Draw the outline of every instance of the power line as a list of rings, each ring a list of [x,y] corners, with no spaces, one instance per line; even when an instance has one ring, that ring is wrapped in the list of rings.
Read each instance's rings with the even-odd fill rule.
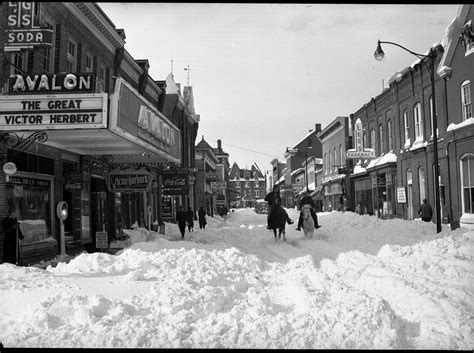
[[[279,158],[279,156],[272,154],[270,154],[262,152],[249,149],[243,147],[237,146],[227,143],[222,143],[223,145],[227,145],[232,147],[244,150],[256,153],[273,157]],[[217,139],[212,139],[216,141],[217,144]]]

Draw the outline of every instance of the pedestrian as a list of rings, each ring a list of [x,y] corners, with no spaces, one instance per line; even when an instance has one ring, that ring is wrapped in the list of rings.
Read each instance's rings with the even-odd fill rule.
[[[428,204],[428,200],[427,199],[423,199],[423,203],[420,207],[419,212],[418,212],[421,218],[424,222],[430,222],[432,218],[433,214],[433,212],[432,207]]]
[[[22,240],[24,237],[19,226],[19,223],[16,216],[15,208],[10,208],[7,215],[2,222],[2,229],[4,233],[3,256],[3,262],[8,263],[17,264],[19,260],[18,251],[18,239]]]
[[[361,204],[363,203],[358,203],[358,204],[355,210],[355,213],[358,213],[359,215],[363,215],[367,213],[367,209],[366,207]]]
[[[201,206],[198,212],[198,217],[199,225],[200,229],[205,229],[206,223],[207,225],[206,218],[206,211],[204,210],[202,206]]]
[[[310,195],[309,191],[305,191],[305,195],[300,201],[299,205],[301,210],[302,207],[307,204],[310,205],[310,210],[312,217],[314,221],[315,229],[317,229],[321,227],[318,222],[317,213],[316,215],[315,209],[315,205],[314,201]],[[300,212],[298,223],[296,230],[300,231],[302,226],[303,226],[303,212]]]
[[[187,218],[188,232],[189,232],[193,231],[194,223],[194,213],[191,207],[189,205],[187,213]]]
[[[178,224],[182,238],[184,238],[184,236],[186,228],[186,223],[187,215],[183,208],[183,206],[179,206],[179,209],[176,215],[176,220]]]

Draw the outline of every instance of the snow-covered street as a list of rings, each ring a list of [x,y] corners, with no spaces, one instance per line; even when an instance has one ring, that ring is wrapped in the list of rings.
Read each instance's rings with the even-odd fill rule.
[[[41,267],[19,267],[9,264],[0,264],[0,341],[6,347],[142,348],[250,348],[465,349],[474,349],[474,298],[473,233],[463,228],[452,231],[445,225],[441,234],[436,234],[436,224],[418,221],[380,220],[375,217],[338,212],[318,214],[321,227],[312,239],[303,239],[303,233],[295,230],[299,212],[291,209],[287,211],[296,224],[287,227],[287,241],[274,242],[273,234],[265,228],[266,214],[257,214],[251,209],[237,209],[226,217],[207,217],[208,225],[204,231],[197,227],[182,240],[177,225],[167,223],[165,236],[143,229],[126,231],[131,236],[127,243],[115,244],[125,248],[114,255],[103,253],[83,254],[53,266],[43,263]]]

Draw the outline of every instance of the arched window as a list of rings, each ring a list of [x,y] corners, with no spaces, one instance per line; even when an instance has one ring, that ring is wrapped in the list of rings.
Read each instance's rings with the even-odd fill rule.
[[[408,110],[406,110],[403,112],[404,128],[405,144],[406,146],[410,144],[409,129],[409,123]]]
[[[375,150],[375,129],[371,129],[370,132],[370,148]]]
[[[415,138],[416,139],[422,139],[423,137],[423,124],[421,116],[421,107],[420,103],[415,104],[415,105],[413,109],[414,115]]]
[[[384,152],[384,145],[383,130],[383,126],[381,123],[379,126],[379,137],[378,141],[379,149],[379,154],[385,153]]]
[[[421,167],[418,169],[419,189],[419,195],[420,199],[419,200],[421,206],[423,199],[427,198],[426,197],[426,190],[425,192],[426,185],[425,176],[425,172],[423,167]]]
[[[472,108],[471,101],[472,103],[471,96],[470,81],[468,80],[464,81],[461,85],[461,97],[462,113],[463,121],[468,120],[466,119],[472,118]]]
[[[387,123],[387,133],[388,145],[388,149],[389,151],[393,149],[393,144],[392,127],[392,120],[388,120]]]

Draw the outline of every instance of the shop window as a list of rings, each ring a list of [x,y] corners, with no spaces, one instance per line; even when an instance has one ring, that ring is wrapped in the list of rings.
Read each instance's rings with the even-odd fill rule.
[[[474,214],[474,155],[467,155],[461,159],[461,166],[462,200],[462,206],[463,214]]]
[[[7,159],[15,163],[19,171],[23,171],[27,172],[54,175],[54,159],[24,152],[15,152],[9,151]]]
[[[463,121],[468,120],[466,119],[472,118],[471,92],[470,85],[470,81],[468,80],[469,81],[464,81],[461,86],[461,97],[462,113]]]

